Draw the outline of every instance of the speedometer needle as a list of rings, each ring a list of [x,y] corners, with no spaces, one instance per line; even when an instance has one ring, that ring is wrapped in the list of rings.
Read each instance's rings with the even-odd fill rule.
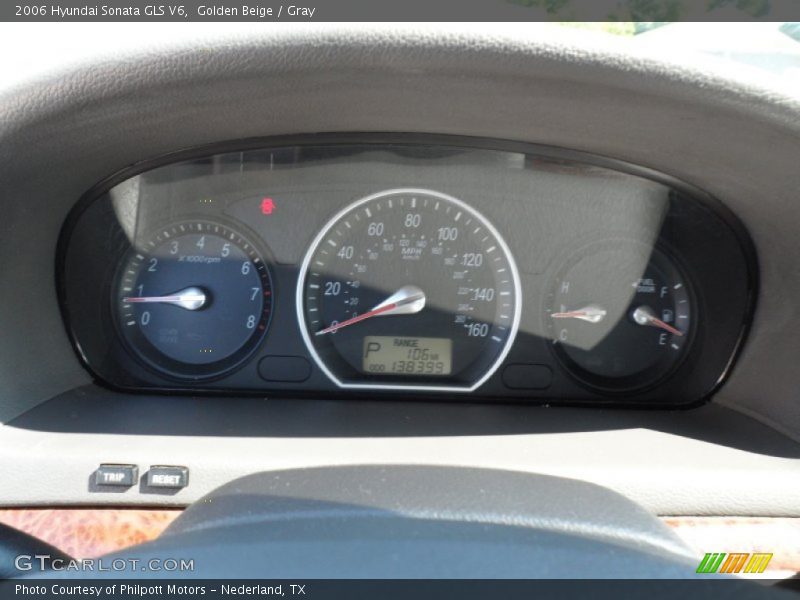
[[[675,328],[655,316],[650,308],[642,306],[637,308],[633,311],[632,316],[635,322],[640,325],[646,325],[660,328],[676,336],[682,337],[684,333]]]
[[[403,287],[367,312],[347,320],[332,325],[319,331],[314,335],[322,335],[335,332],[342,328],[355,324],[376,316],[384,316],[410,314],[418,313],[424,308],[426,300],[425,294],[419,287],[408,285]]]
[[[201,309],[208,303],[208,295],[200,288],[192,286],[179,291],[172,295],[166,296],[122,297],[123,303],[158,303],[171,304],[192,311]]]

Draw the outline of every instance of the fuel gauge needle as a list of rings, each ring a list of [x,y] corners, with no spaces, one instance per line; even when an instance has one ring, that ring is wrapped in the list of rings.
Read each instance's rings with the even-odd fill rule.
[[[591,323],[600,323],[607,314],[607,310],[595,305],[588,305],[586,307],[572,311],[551,313],[551,318],[560,319],[576,319],[585,321]]]
[[[370,318],[382,315],[386,316],[406,314],[414,314],[421,311],[425,307],[426,298],[425,294],[419,287],[408,285],[403,287],[367,312],[347,320],[335,324],[316,332],[317,336],[335,332],[345,327],[361,322]]]
[[[635,322],[640,325],[651,326],[657,327],[666,331],[676,336],[682,337],[684,333],[672,326],[657,318],[649,307],[643,306],[636,308],[632,314],[632,316]]]

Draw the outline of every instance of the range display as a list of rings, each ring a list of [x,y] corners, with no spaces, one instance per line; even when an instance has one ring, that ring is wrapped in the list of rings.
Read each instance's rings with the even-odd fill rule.
[[[429,376],[448,375],[452,374],[453,340],[449,338],[423,338],[380,336],[365,336],[362,353],[363,357],[362,372],[381,375],[392,374],[415,376]]]
[[[662,406],[691,405],[707,399],[722,383],[744,338],[756,295],[755,253],[738,221],[716,200],[656,174],[600,158],[509,142],[442,138],[372,142],[363,133],[348,140],[303,138],[193,151],[117,175],[81,199],[65,224],[59,247],[57,279],[65,323],[78,357],[97,380],[111,387],[135,392],[371,399],[414,398],[430,400]]]
[[[342,387],[381,387],[474,389],[494,372],[513,341],[520,320],[519,277],[508,247],[494,227],[471,207],[449,195],[425,189],[395,189],[368,196],[347,207],[325,225],[312,244],[300,270],[297,303],[303,336],[320,368]]]

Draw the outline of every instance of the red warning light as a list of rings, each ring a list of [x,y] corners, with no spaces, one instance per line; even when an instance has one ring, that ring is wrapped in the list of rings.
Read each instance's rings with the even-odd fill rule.
[[[267,215],[271,215],[275,209],[275,204],[272,198],[266,197],[261,200],[261,210],[262,214]]]

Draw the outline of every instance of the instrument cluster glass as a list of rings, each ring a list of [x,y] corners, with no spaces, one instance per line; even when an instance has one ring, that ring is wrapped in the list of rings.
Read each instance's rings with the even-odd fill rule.
[[[80,358],[96,379],[121,390],[215,393],[405,397],[519,402],[674,405],[703,401],[721,384],[741,343],[755,297],[755,263],[748,235],[720,203],[682,185],[608,160],[522,144],[446,138],[374,142],[359,135],[349,139],[268,140],[251,146],[187,153],[183,159],[120,174],[81,200],[65,224],[59,248],[59,292],[66,324]]]

